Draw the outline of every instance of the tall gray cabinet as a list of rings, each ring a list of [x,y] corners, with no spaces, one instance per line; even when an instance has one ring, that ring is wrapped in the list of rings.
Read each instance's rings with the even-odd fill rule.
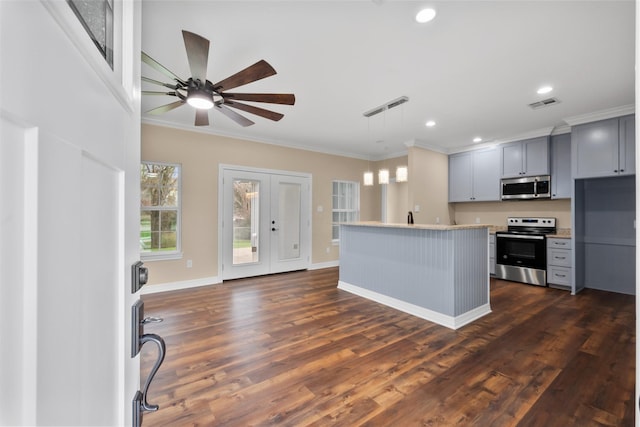
[[[586,287],[628,294],[635,294],[635,150],[635,119],[633,115],[574,126],[572,130],[572,166],[574,182],[574,194],[572,208],[573,230],[572,234],[574,275],[571,292],[577,292]]]
[[[598,121],[575,126],[572,130],[573,150],[572,167],[575,179],[602,177],[606,177],[635,174],[635,115],[629,115],[621,117]]]

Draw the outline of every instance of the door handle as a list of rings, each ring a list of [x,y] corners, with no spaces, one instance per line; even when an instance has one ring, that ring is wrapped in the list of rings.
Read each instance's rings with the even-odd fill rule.
[[[131,357],[138,355],[143,345],[148,342],[152,342],[158,346],[158,357],[146,380],[142,391],[138,390],[133,400],[133,426],[140,426],[142,423],[142,415],[144,411],[153,412],[159,410],[159,405],[148,404],[147,395],[149,387],[152,381],[164,360],[166,352],[166,345],[162,337],[156,334],[144,334],[144,325],[148,323],[157,323],[162,321],[163,319],[155,317],[144,317],[144,302],[140,299],[132,306],[131,321],[132,332],[131,351]]]
[[[160,366],[163,362],[165,357],[166,347],[164,340],[158,334],[145,334],[140,337],[140,348],[147,342],[154,342],[158,347],[158,357],[153,367],[148,376],[142,391],[142,396],[141,407],[143,410],[153,412],[159,410],[159,405],[152,405],[147,402],[147,395],[149,387]]]
[[[143,411],[154,412],[159,409],[159,405],[152,405],[147,402],[147,393],[151,382],[164,359],[166,348],[164,340],[156,334],[145,334],[140,338],[141,346],[151,341],[157,344],[159,351],[158,358],[147,379],[144,386],[143,391],[137,390],[132,403],[132,427],[142,427]]]
[[[272,231],[277,231],[278,229],[279,228],[272,227]]]

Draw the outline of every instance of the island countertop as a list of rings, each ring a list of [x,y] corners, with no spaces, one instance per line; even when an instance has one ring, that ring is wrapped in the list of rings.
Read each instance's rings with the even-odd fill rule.
[[[463,224],[457,225],[435,224],[415,224],[393,223],[386,223],[375,221],[364,221],[360,222],[346,223],[342,225],[353,226],[375,227],[396,228],[405,228],[429,230],[441,230],[445,231],[484,228],[493,227],[489,224]]]

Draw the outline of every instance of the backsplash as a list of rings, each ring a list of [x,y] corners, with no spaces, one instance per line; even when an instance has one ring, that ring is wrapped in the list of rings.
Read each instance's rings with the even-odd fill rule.
[[[506,225],[507,217],[525,217],[529,216],[540,217],[556,217],[556,227],[566,229],[571,228],[571,199],[562,199],[560,200],[509,201],[493,202],[478,202],[458,203],[452,204],[454,207],[454,216],[456,224],[466,224],[479,222],[485,224],[490,224],[500,226]]]

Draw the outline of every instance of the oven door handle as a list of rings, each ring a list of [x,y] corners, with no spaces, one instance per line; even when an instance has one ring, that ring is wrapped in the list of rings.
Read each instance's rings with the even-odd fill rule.
[[[546,236],[536,235],[516,234],[501,234],[497,233],[495,237],[510,238],[520,239],[539,240],[544,240]]]

